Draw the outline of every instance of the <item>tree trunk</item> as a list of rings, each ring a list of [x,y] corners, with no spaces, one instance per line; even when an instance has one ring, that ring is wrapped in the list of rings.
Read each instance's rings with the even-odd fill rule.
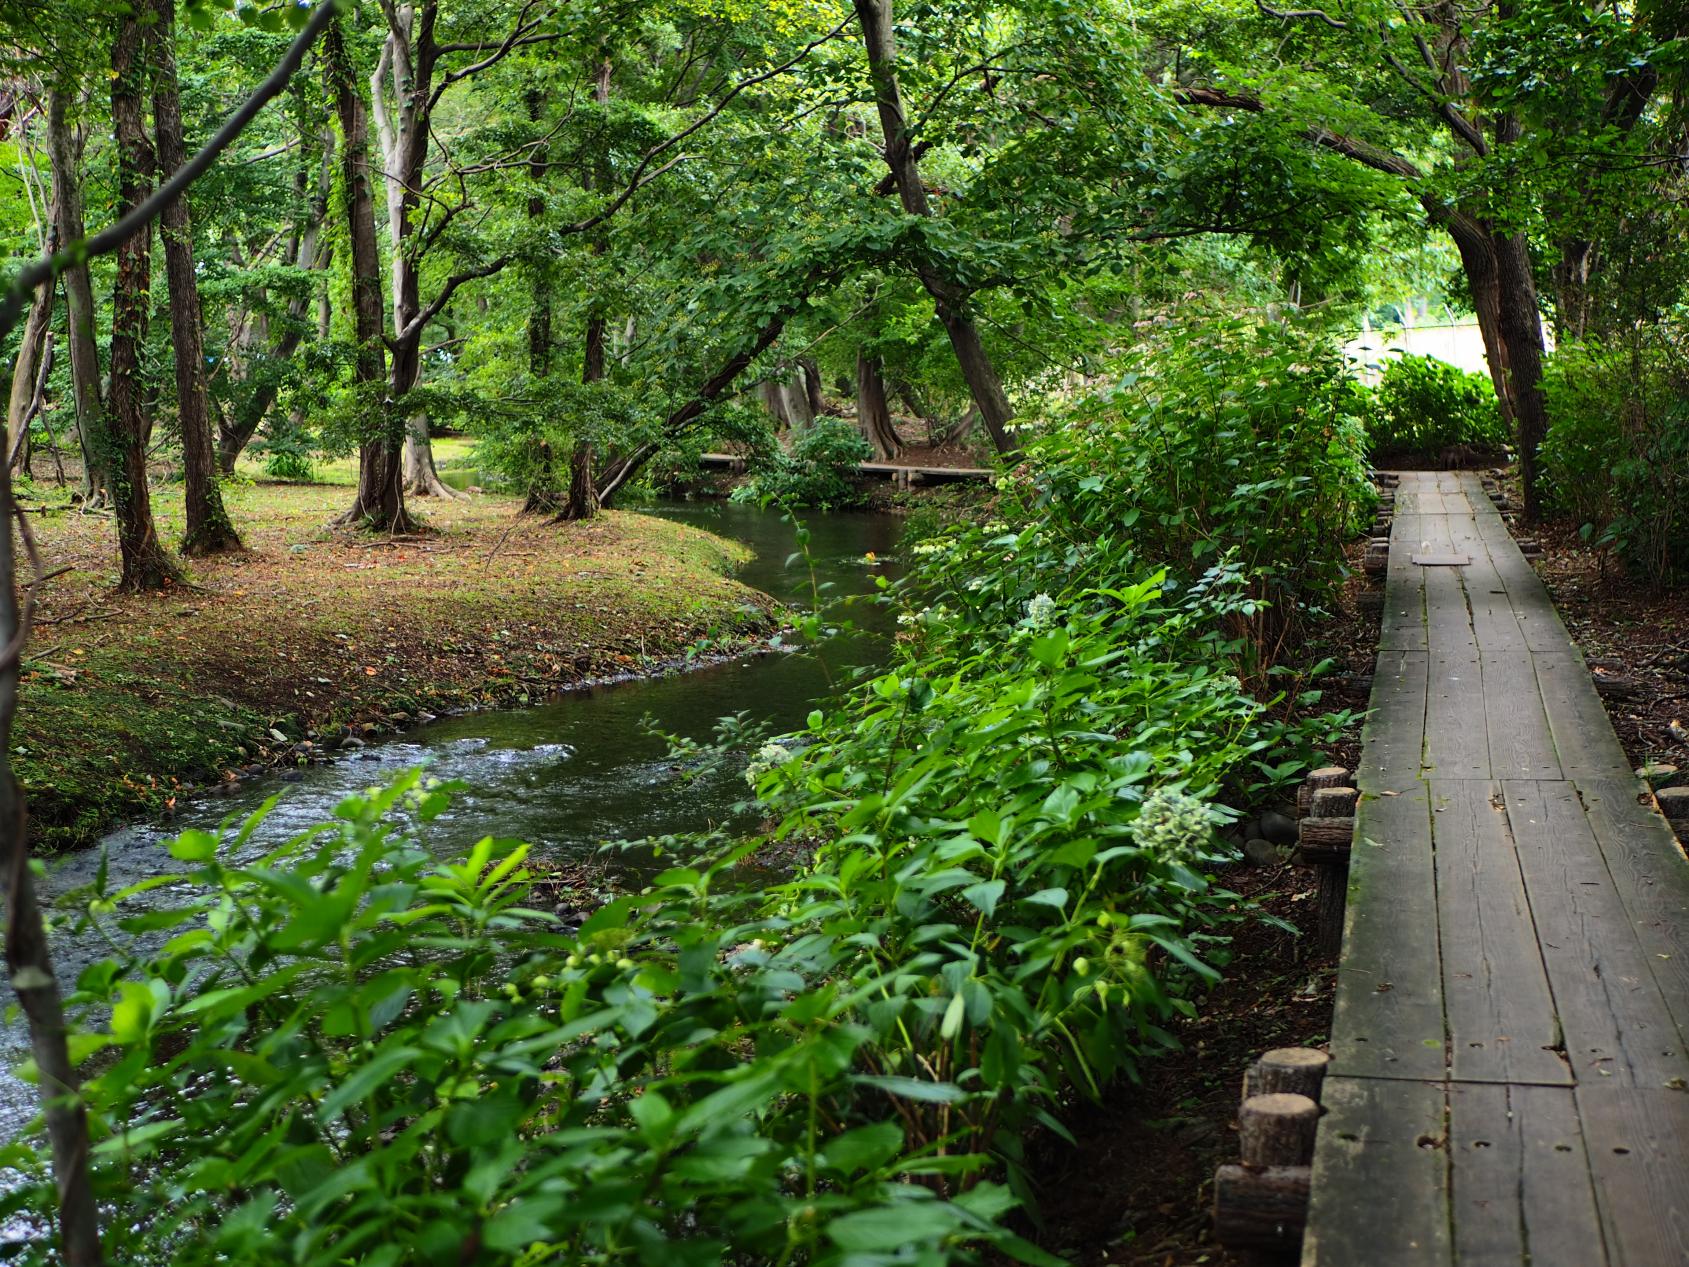
[[[579,436],[574,443],[570,457],[570,480],[564,503],[557,517],[560,521],[581,521],[594,517],[601,506],[594,480],[595,447],[590,439]],[[588,384],[603,381],[606,370],[607,325],[600,296],[589,314],[584,332],[582,382]],[[600,62],[594,82],[594,100],[601,110],[609,103],[613,63],[606,56]],[[610,173],[605,162],[601,160],[591,182],[602,189],[609,185]],[[591,250],[595,257],[602,256],[606,249],[604,234],[594,234]]]
[[[930,218],[932,214],[909,135],[897,72],[891,0],[855,0],[885,145],[884,154],[904,210],[908,215]],[[1012,454],[1016,447],[1007,430],[1014,414],[967,306],[967,291],[939,272],[927,259],[916,262],[916,274],[935,303],[936,312],[949,337],[976,406],[999,453]]]
[[[1524,519],[1533,523],[1539,521],[1541,510],[1538,449],[1547,432],[1547,410],[1541,384],[1544,345],[1540,312],[1527,241],[1523,233],[1494,235],[1500,303],[1499,325],[1506,350],[1518,441]]]
[[[902,442],[892,424],[887,398],[886,387],[877,358],[860,348],[857,355],[857,407],[859,428],[872,447],[876,457],[883,461],[894,460],[902,448]]]
[[[1445,219],[1445,224],[1459,252],[1484,346],[1486,359],[1503,421],[1511,429],[1514,425],[1514,406],[1507,351],[1501,330],[1499,283],[1494,241],[1488,225],[1465,213],[1457,212]]]
[[[190,557],[241,549],[241,542],[223,506],[205,377],[200,304],[193,247],[190,209],[185,194],[162,209],[160,234],[163,240],[170,299],[172,337],[185,482],[186,529],[182,549]],[[153,0],[154,121],[161,178],[168,180],[185,161],[175,49],[174,18],[175,0]]]
[[[798,365],[802,375],[811,418],[818,417],[827,412],[820,369],[813,357],[799,357]]]
[[[7,433],[15,440],[8,466],[16,468],[27,452],[31,406],[36,396],[36,386],[42,365],[49,360],[51,320],[55,287],[50,280],[36,290],[21,337],[13,370],[6,416]]]
[[[356,378],[368,408],[378,415],[377,434],[360,446],[359,481],[355,504],[336,522],[391,532],[407,531],[413,527],[404,504],[402,481],[402,422],[392,402],[381,397],[386,374],[383,337],[385,326],[369,164],[368,117],[345,47],[341,17],[336,17],[327,28],[324,48],[335,92],[335,106],[342,132],[341,170],[348,216],[354,325],[357,343]]]
[[[101,388],[101,371],[95,331],[96,309],[87,261],[78,261],[65,267],[61,275],[65,289],[67,337],[76,428],[84,462],[83,497],[85,506],[102,505],[107,498],[115,445],[109,429]],[[52,237],[59,244],[81,241],[86,235],[80,179],[81,133],[68,124],[66,88],[54,88],[49,97],[48,130],[52,185]]]
[[[127,591],[159,589],[181,576],[158,539],[151,509],[146,456],[153,422],[148,412],[141,360],[149,320],[151,232],[149,224],[119,246],[113,302],[110,401],[121,452],[121,468],[111,473],[112,496],[118,525],[121,566],[120,588]],[[112,73],[111,108],[118,159],[119,218],[138,206],[151,191],[156,158],[144,122],[144,96],[149,48],[148,26],[133,9],[120,21],[111,56]]]
[[[416,322],[421,311],[419,250],[413,241],[411,214],[418,203],[428,145],[434,21],[438,6],[429,0],[418,15],[413,5],[403,5],[395,11],[397,29],[389,32],[370,86],[385,179],[391,259],[392,344],[389,395],[399,409],[420,380],[423,329]],[[405,491],[414,496],[460,499],[465,496],[439,480],[433,457],[427,415],[416,411],[407,415],[404,431],[403,479]],[[387,101],[389,78],[392,101]]]

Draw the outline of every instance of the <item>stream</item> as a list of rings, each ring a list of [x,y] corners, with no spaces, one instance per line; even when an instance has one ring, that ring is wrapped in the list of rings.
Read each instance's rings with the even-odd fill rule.
[[[539,855],[587,856],[603,842],[732,826],[734,808],[749,792],[736,764],[688,780],[669,758],[662,732],[705,742],[721,717],[740,712],[779,731],[799,729],[815,701],[849,679],[853,668],[883,662],[890,614],[875,603],[850,603],[844,613],[856,628],[811,650],[757,650],[687,671],[575,691],[534,707],[446,716],[327,765],[256,778],[232,795],[188,800],[170,824],[140,823],[112,831],[99,847],[52,861],[42,888],[44,902],[92,881],[104,853],[113,889],[185,867],[168,856],[162,843],[188,826],[213,829],[230,814],[245,815],[278,791],[282,798],[247,847],[254,855],[274,847],[306,827],[330,819],[337,802],[416,764],[468,786],[424,834],[425,843],[444,856],[460,853],[486,834],[530,841]],[[845,512],[807,515],[810,561],[787,559],[798,548],[795,527],[776,512],[720,502],[658,504],[647,511],[741,542],[755,552],[737,579],[795,608],[812,605],[812,583],[824,586],[822,602],[875,592],[874,577],[890,570],[865,564],[866,553],[888,559],[902,531],[901,517]],[[0,1024],[0,1139],[11,1139],[37,1112],[36,1092],[10,1073],[28,1050],[21,1020]],[[110,953],[97,939],[60,930],[53,935],[55,972],[68,990],[86,964]]]

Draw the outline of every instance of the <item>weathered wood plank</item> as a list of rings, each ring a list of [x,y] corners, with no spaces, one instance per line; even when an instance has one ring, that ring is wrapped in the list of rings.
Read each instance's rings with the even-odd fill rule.
[[[1478,1267],[1528,1263],[1533,1267],[1600,1267],[1608,1261],[1583,1136],[1572,1091],[1568,1088],[1458,1084],[1448,1087],[1452,1225],[1456,1261]]]
[[[1680,1090],[1634,1089],[1600,1086],[1579,1088],[1576,1093],[1603,1226],[1614,1267],[1675,1267],[1689,1262],[1689,1095]]]
[[[1328,1113],[1319,1126],[1313,1170],[1309,1224],[1303,1246],[1302,1267],[1445,1267],[1454,1263],[1449,1226],[1447,1155],[1444,1137],[1444,1092],[1439,1085],[1410,1081],[1328,1078],[1322,1101]]]
[[[1426,713],[1429,656],[1423,651],[1381,651],[1376,663],[1368,716],[1363,728],[1363,748],[1355,785],[1364,792],[1398,791],[1412,784],[1419,776],[1422,760]]]
[[[1521,652],[1488,652],[1481,654],[1483,693],[1491,775],[1500,778],[1559,779],[1562,775],[1531,655]]]
[[[1577,790],[1616,891],[1677,1028],[1681,1044],[1689,1050],[1689,863],[1671,830],[1653,807],[1639,802],[1640,786],[1633,777],[1576,780]]]
[[[1508,814],[1558,1014],[1568,1061],[1579,1084],[1608,1081],[1617,1086],[1662,1087],[1677,1079],[1689,1080],[1689,1059],[1636,932],[1620,899],[1572,783],[1507,781],[1503,785]]]
[[[1625,773],[1629,763],[1610,723],[1605,707],[1596,691],[1584,660],[1576,651],[1539,652],[1532,656],[1540,695],[1561,769],[1567,777],[1601,777]]]
[[[1349,1077],[1442,1078],[1445,1072],[1444,1017],[1429,799],[1425,785],[1416,783],[1394,796],[1363,794],[1357,813],[1356,833],[1349,871],[1343,949],[1339,963],[1331,1041],[1332,1073]]]
[[[1424,650],[1428,646],[1425,619],[1423,570],[1410,565],[1411,553],[1420,548],[1421,516],[1397,516],[1391,529],[1388,571],[1386,577],[1379,646],[1380,650]]]
[[[1424,763],[1432,777],[1488,779],[1491,775],[1481,663],[1476,649],[1438,652],[1433,646],[1428,662],[1428,693],[1425,732]]]
[[[1434,839],[1442,983],[1452,1077],[1462,1080],[1570,1084],[1571,1074],[1559,1053],[1553,1000],[1498,784],[1490,782],[1432,780],[1430,793]]]

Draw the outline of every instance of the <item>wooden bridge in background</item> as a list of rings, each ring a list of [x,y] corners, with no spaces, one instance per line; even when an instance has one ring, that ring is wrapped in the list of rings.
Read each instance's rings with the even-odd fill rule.
[[[855,467],[858,473],[867,477],[891,480],[900,487],[908,487],[915,484],[989,481],[997,474],[988,468],[918,465],[889,462],[862,462]],[[747,458],[741,454],[705,453],[700,456],[700,465],[708,469],[722,469],[742,473],[747,467]]]
[[[1362,757],[1329,1064],[1316,1140],[1302,1267],[1684,1267],[1689,1249],[1689,863],[1630,768],[1585,666],[1542,585],[1472,474],[1403,473],[1390,538],[1382,636]]]

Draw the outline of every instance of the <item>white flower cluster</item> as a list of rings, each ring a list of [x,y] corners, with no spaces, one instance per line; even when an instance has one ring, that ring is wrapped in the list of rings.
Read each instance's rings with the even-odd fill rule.
[[[942,539],[929,539],[915,544],[911,552],[916,556],[931,556],[949,552],[952,548],[952,542]]]
[[[1235,675],[1225,674],[1215,677],[1212,681],[1217,694],[1229,698],[1243,694],[1243,688],[1239,679]]]
[[[1144,802],[1134,826],[1134,833],[1140,848],[1170,862],[1185,862],[1195,856],[1209,840],[1212,832],[1212,820],[1207,806],[1200,800],[1170,788],[1161,788],[1151,793]]]
[[[1009,525],[1002,521],[991,521],[984,525],[983,530],[986,534],[994,536],[1003,534],[1009,531]]]
[[[1034,629],[1044,628],[1053,623],[1057,612],[1057,605],[1052,597],[1046,593],[1039,593],[1027,602],[1025,606],[1027,624]]]
[[[745,777],[748,784],[754,788],[764,774],[795,759],[795,752],[776,742],[771,741],[762,745],[750,761],[745,772]]]

